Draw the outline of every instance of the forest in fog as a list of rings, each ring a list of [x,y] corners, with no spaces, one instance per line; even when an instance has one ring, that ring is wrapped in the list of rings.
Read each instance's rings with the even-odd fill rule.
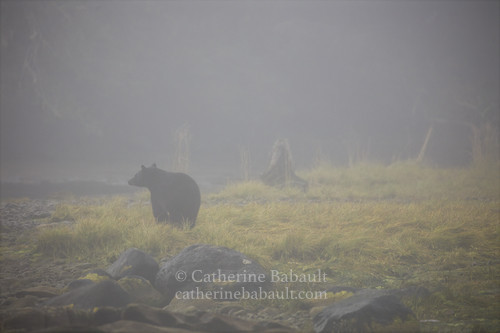
[[[215,173],[238,177],[242,151],[250,160],[252,175],[264,172],[272,145],[279,138],[288,138],[298,168],[309,168],[320,158],[338,166],[357,160],[388,162],[417,158],[428,136],[424,159],[432,165],[445,166],[470,165],[477,142],[494,142],[486,148],[498,154],[499,96],[499,3],[495,1],[289,1],[1,1],[1,176],[3,181],[33,181],[70,179],[103,180],[123,183],[142,164],[156,163],[166,169],[172,169],[176,148],[176,133],[188,129],[190,172],[202,176]]]

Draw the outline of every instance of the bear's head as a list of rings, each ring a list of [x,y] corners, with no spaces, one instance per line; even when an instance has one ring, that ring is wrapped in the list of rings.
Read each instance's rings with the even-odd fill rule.
[[[148,187],[149,184],[148,184],[151,179],[153,179],[150,174],[154,173],[157,168],[156,164],[154,162],[150,168],[146,167],[143,165],[141,165],[141,170],[135,174],[133,178],[128,181],[128,184],[133,186],[144,187]]]

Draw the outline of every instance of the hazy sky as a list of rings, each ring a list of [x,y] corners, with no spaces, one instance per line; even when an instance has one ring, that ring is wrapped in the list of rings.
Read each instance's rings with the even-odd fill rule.
[[[499,99],[499,28],[500,6],[498,1],[139,1],[17,1],[1,1],[1,150],[1,180],[91,179],[123,181],[143,164],[157,163],[159,167],[170,169],[175,147],[174,132],[182,126],[189,126],[191,134],[191,169],[194,174],[239,175],[240,149],[249,149],[253,175],[264,171],[272,144],[277,138],[288,138],[299,169],[312,166],[319,151],[334,164],[346,164],[349,156],[358,153],[372,159],[387,161],[416,157],[431,123],[435,126],[429,145],[428,159],[435,164],[465,163],[470,155],[471,124],[489,123],[498,129]]]

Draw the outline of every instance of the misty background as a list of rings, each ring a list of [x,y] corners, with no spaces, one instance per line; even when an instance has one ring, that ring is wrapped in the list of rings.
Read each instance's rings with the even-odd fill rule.
[[[0,162],[2,182],[22,182],[76,180],[96,180],[124,184],[142,165],[157,163],[159,168],[171,170],[176,148],[175,133],[182,128],[189,128],[190,173],[201,183],[212,177],[240,178],[241,151],[249,152],[252,176],[265,172],[273,143],[280,138],[288,138],[297,169],[313,167],[321,158],[335,165],[345,165],[357,158],[387,163],[417,157],[431,126],[432,130],[425,156],[427,163],[438,166],[465,166],[471,162],[473,129],[487,126],[498,133],[500,77],[499,25],[500,5],[497,1],[13,1],[1,0],[0,108],[1,112]]]

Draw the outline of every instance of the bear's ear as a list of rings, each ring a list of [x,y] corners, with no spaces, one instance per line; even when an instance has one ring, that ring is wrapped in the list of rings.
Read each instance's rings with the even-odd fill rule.
[[[141,165],[141,169],[143,170],[147,168],[143,165]]]
[[[157,168],[156,163],[153,163],[151,167],[153,168]]]

